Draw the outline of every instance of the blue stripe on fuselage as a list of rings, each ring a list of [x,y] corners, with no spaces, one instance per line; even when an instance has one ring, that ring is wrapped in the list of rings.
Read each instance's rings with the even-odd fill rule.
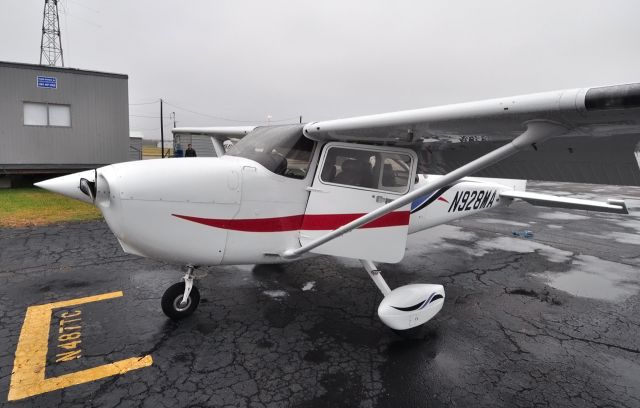
[[[417,208],[423,204],[437,192],[435,192],[431,194],[430,195],[421,197],[415,200],[411,203],[411,207],[410,211],[412,211],[412,212]]]

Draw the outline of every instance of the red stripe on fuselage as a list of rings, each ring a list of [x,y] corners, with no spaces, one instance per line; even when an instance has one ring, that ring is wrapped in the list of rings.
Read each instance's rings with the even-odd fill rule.
[[[284,217],[253,219],[212,219],[172,214],[176,217],[205,225],[223,229],[248,232],[277,232],[299,230],[303,220],[304,215],[299,215]]]
[[[305,215],[301,230],[334,230],[365,215],[363,212],[362,214],[338,214],[316,215]],[[376,228],[400,226],[404,226],[409,224],[410,215],[409,211],[400,211],[387,214],[371,222],[364,225],[359,228]]]
[[[299,230],[334,230],[364,215],[364,213],[360,214],[334,214],[298,215],[282,217],[251,219],[217,219],[205,218],[174,214],[175,217],[209,226],[223,229],[246,232],[279,232]],[[359,228],[376,228],[400,226],[408,225],[410,216],[409,211],[400,211],[390,213]]]

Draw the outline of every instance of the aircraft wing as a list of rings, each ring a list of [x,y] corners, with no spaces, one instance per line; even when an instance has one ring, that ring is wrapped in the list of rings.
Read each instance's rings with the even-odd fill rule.
[[[542,120],[559,124],[567,129],[565,133],[475,173],[476,176],[626,185],[640,185],[640,83],[549,92],[359,117],[311,123],[304,127],[305,136],[315,140],[355,141],[365,143],[392,143],[413,148],[420,156],[419,173],[445,174],[493,150],[524,132],[529,121]]]
[[[171,129],[173,134],[181,134],[204,135],[219,137],[234,138],[238,139],[244,136],[253,130],[256,126],[229,126],[225,127],[179,127]]]
[[[226,153],[223,142],[230,139],[235,143],[239,139],[240,139],[256,128],[255,126],[232,126],[228,127],[187,127],[173,128],[172,131],[173,135],[201,135],[210,136],[212,145],[217,157],[221,157]]]
[[[390,142],[413,144],[440,141],[456,142],[461,141],[490,141],[511,140],[524,132],[527,122],[533,120],[544,120],[558,123],[570,130],[562,137],[583,136],[608,136],[616,134],[640,133],[640,83],[610,86],[565,90],[501,98],[465,103],[334,120],[309,123],[304,128],[305,136],[315,140],[355,141],[375,143]]]
[[[521,152],[537,152],[548,141],[582,139],[600,139],[610,146],[621,140],[631,141],[625,157],[634,157],[634,147],[640,138],[640,84],[632,84],[558,91],[407,111],[305,124],[304,134],[311,139],[326,141],[355,141],[365,143],[391,143],[412,146],[436,146],[464,141],[493,142],[493,146],[481,155],[452,168],[442,177],[421,187],[298,248],[286,250],[282,255],[287,258],[294,258],[319,246],[381,217],[419,198],[460,179],[491,167]],[[590,202],[562,202],[546,196],[521,195],[517,198],[543,205],[586,207],[593,206]],[[500,147],[498,141],[509,141]],[[569,146],[567,150],[572,153],[573,148]],[[611,202],[614,207],[622,207]]]

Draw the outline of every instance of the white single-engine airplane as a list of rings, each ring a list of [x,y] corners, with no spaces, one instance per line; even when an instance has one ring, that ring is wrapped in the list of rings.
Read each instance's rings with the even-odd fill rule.
[[[627,214],[626,204],[618,199],[601,202],[545,195],[525,191],[526,181],[507,177],[527,178],[535,173],[539,179],[631,185],[640,185],[640,171],[634,152],[640,140],[640,84],[623,85],[559,91],[297,125],[254,127],[175,128],[173,133],[209,135],[219,157],[126,162],[43,181],[37,186],[97,205],[125,252],[188,266],[183,281],[168,288],[162,298],[162,310],[173,320],[189,316],[198,306],[200,295],[194,283],[194,265],[216,265],[281,263],[318,253],[358,259],[385,297],[377,309],[380,319],[392,329],[405,330],[425,323],[441,310],[445,296],[444,287],[436,284],[411,284],[391,290],[373,262],[396,263],[404,257],[407,235],[518,200],[537,205]],[[445,170],[445,175],[422,175],[419,170],[430,166]],[[468,177],[483,169],[508,178]],[[225,154],[227,140],[240,140]]]

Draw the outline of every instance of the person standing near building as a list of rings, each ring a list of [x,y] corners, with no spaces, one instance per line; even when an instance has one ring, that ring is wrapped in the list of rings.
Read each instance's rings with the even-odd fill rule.
[[[197,157],[196,151],[193,149],[191,144],[188,144],[188,146],[185,152],[185,157]]]

